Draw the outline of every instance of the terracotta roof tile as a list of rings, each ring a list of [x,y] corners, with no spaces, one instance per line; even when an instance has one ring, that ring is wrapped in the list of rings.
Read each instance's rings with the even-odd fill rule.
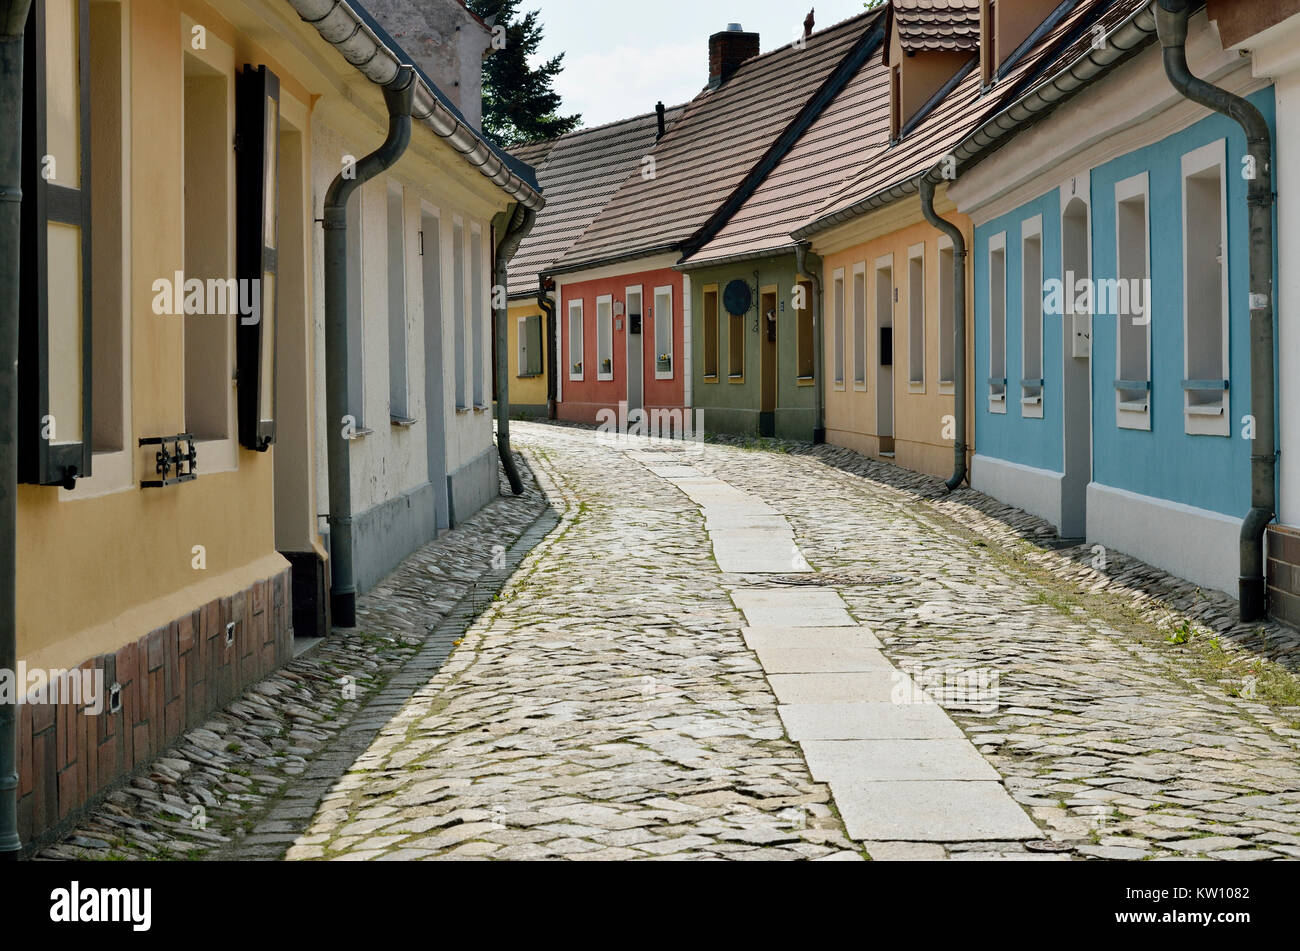
[[[629,175],[640,168],[642,160],[654,147],[658,124],[655,112],[603,126],[578,131],[551,141],[521,146],[511,151],[514,156],[535,167],[548,201],[533,229],[521,245],[510,265],[508,290],[511,297],[536,292],[538,276],[556,262],[591,223]],[[678,105],[666,110],[666,123],[670,129],[686,108]]]
[[[870,11],[810,36],[802,49],[792,44],[747,61],[722,88],[705,91],[687,106],[686,113],[654,149],[655,177],[647,180],[639,171],[628,178],[612,201],[559,263],[563,267],[581,267],[677,248],[692,238],[727,201],[800,115],[822,85],[875,24],[879,11]]]
[[[1062,16],[1045,35],[1008,68],[991,91],[982,91],[979,69],[975,69],[898,143],[862,157],[860,173],[828,198],[799,228],[807,227],[868,200],[928,171],[982,124],[1043,81],[1087,53],[1094,35],[1093,23],[1109,30],[1151,0],[1079,0],[1077,5]]]
[[[892,13],[902,48],[909,53],[924,50],[960,51],[973,51],[978,49],[980,36],[980,0],[893,0]]]
[[[861,169],[862,155],[887,145],[889,138],[889,70],[880,57],[872,55],[754,193],[714,238],[687,260],[695,266],[741,254],[756,254],[792,249],[794,242],[789,233],[824,202],[826,197]]]

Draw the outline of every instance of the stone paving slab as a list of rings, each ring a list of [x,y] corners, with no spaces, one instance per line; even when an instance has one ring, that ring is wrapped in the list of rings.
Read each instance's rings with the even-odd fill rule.
[[[879,650],[867,648],[820,648],[816,647],[784,648],[760,647],[756,652],[765,671],[771,674],[800,673],[834,673],[883,671],[892,673],[895,669]]]
[[[800,742],[814,779],[823,782],[836,781],[853,784],[895,781],[966,780],[1000,780],[999,775],[980,755],[972,744],[963,737],[958,739],[805,740]]]
[[[837,592],[831,590],[801,589],[745,589],[734,591],[732,597],[751,627],[857,627],[857,622],[848,614],[843,600]]]
[[[1042,836],[1038,827],[1010,797],[1000,783],[993,781],[912,781],[859,783],[835,780],[830,787],[850,837],[856,840],[926,842],[972,842],[1033,839]]]
[[[793,532],[787,527],[784,531],[769,528],[710,531],[714,554],[720,570],[726,573],[745,574],[775,574],[806,573],[812,570],[796,544]]]
[[[797,741],[820,740],[932,739],[961,739],[964,735],[939,706],[927,704],[882,703],[816,703],[781,705],[778,710],[790,738]]]
[[[910,689],[910,678],[896,671],[873,671],[857,673],[793,674],[770,674],[768,680],[780,704],[821,703],[892,703],[896,691]]]
[[[808,627],[745,627],[742,632],[747,646],[756,651],[764,648],[783,649],[798,649],[803,648],[836,649],[881,648],[881,643],[868,627],[862,626],[850,627],[812,628]]]

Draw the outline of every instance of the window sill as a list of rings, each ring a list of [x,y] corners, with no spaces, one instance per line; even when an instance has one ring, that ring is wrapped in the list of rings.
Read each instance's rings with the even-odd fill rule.
[[[1006,400],[1005,394],[992,394],[988,397],[989,403],[989,411],[991,414],[1006,415],[1007,411]]]
[[[612,382],[615,378],[611,372],[610,374],[598,374],[597,378],[597,382]]]
[[[545,374],[541,372],[537,373],[518,374],[516,378],[524,380],[532,379],[536,379],[544,376]]]
[[[715,375],[711,376],[707,375],[703,378],[703,382],[707,384],[716,384],[719,382],[719,378]]]
[[[667,381],[675,379],[673,372],[656,372],[655,380],[660,381]]]
[[[405,429],[409,429],[415,426],[419,421],[416,419],[403,416],[390,416],[390,425],[394,428]]]
[[[455,411],[457,415],[468,415],[472,411],[470,407],[461,406],[457,406]]]
[[[743,374],[733,374],[728,376],[728,382],[732,384],[744,384],[745,378]]]
[[[836,381],[832,384],[835,391],[842,392],[846,391],[846,387],[844,381]]]
[[[853,390],[856,392],[867,392],[868,388],[866,382],[862,381],[855,381],[853,384]]]
[[[581,375],[577,376],[569,375],[571,376],[567,379],[571,382],[584,382],[585,378]]]
[[[800,377],[796,379],[796,385],[799,387],[810,387],[815,386],[815,379],[812,377]]]
[[[139,488],[133,477],[132,468],[132,455],[126,449],[93,453],[93,476],[86,478],[77,479],[75,490],[58,489],[58,497],[60,501],[72,502],[115,495]]]
[[[926,384],[922,381],[909,381],[908,386],[908,392],[911,394],[924,395],[926,392]]]
[[[479,414],[491,412],[492,406],[478,404],[473,407],[473,411],[475,414]]]
[[[956,390],[955,382],[951,381],[941,381],[939,385],[939,394],[945,396],[955,396]]]
[[[376,433],[373,429],[358,426],[352,433],[351,437],[347,437],[348,441],[358,441],[362,440]],[[200,447],[200,461],[202,457],[201,454],[201,444]]]
[[[1117,401],[1117,426],[1121,429],[1151,431],[1151,425],[1149,401],[1121,401]]]
[[[1189,435],[1227,437],[1232,434],[1227,415],[1227,407],[1226,402],[1215,404],[1186,405],[1185,410],[1185,433]]]

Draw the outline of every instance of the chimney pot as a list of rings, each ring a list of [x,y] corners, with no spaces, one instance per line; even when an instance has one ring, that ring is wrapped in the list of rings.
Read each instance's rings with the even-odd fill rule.
[[[760,51],[760,34],[745,32],[740,23],[730,23],[727,30],[710,36],[709,47],[709,89],[716,89],[725,84],[744,62],[759,55]]]

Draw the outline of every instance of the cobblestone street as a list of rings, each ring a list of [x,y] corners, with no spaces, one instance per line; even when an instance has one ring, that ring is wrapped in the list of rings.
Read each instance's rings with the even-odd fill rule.
[[[558,525],[529,555],[438,671],[386,722],[287,850],[294,859],[550,858],[617,859],[1165,858],[1273,859],[1300,856],[1300,775],[1292,634],[1274,626],[1265,642],[1237,644],[1260,632],[1212,631],[1218,602],[1200,596],[1192,620],[1150,619],[1151,572],[1113,555],[1103,573],[1027,542],[1034,520],[991,515],[974,492],[941,500],[923,485],[889,485],[890,469],[840,450],[760,451],[736,445],[614,444],[585,429],[519,424],[515,440],[561,517]],[[899,719],[899,684],[912,688],[910,709]],[[1178,604],[1180,591],[1166,583],[1166,602]],[[940,703],[917,703],[919,686]]]

